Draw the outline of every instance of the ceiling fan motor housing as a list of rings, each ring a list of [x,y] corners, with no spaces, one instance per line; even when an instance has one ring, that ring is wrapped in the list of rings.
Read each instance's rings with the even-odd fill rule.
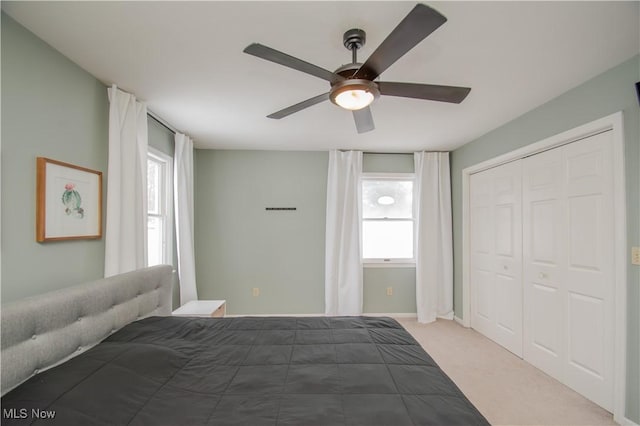
[[[366,92],[373,96],[371,99],[377,99],[380,95],[378,85],[371,80],[361,79],[354,79],[353,77],[362,64],[357,62],[357,50],[361,48],[366,42],[366,34],[364,30],[358,29],[350,29],[343,34],[343,43],[345,47],[352,52],[352,63],[344,65],[335,70],[334,74],[338,75],[345,78],[345,80],[335,80],[331,82],[330,98],[331,102],[344,108],[345,106],[340,104],[336,98],[342,93],[349,91],[353,93],[360,92]]]
[[[360,67],[363,64],[359,63],[350,63],[341,66],[334,71],[334,74],[336,74],[347,79],[351,78]],[[336,80],[331,82],[332,85],[341,80]]]

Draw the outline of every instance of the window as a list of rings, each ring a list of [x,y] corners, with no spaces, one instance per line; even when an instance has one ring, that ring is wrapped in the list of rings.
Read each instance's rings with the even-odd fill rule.
[[[148,249],[147,262],[149,267],[160,264],[171,264],[173,255],[172,234],[172,181],[173,177],[172,164],[172,158],[161,152],[149,147],[147,163],[148,207]]]
[[[376,175],[364,174],[362,181],[362,238],[363,262],[368,263],[414,263],[414,210],[413,205],[414,179],[412,174],[394,174]]]

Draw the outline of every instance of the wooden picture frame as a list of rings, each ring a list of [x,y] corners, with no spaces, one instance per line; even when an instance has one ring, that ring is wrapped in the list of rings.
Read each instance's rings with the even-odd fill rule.
[[[37,157],[36,210],[36,241],[41,242],[86,239],[98,239],[102,237],[102,172],[42,157]]]

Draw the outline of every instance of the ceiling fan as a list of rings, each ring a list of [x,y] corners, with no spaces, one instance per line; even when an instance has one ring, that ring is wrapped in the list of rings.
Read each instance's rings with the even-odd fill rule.
[[[343,40],[344,46],[352,52],[352,63],[344,65],[332,72],[258,43],[251,44],[245,48],[244,52],[275,63],[324,79],[330,83],[329,91],[268,115],[267,118],[280,119],[319,103],[328,100],[341,107],[352,111],[358,134],[375,129],[369,105],[380,95],[404,97],[452,103],[461,103],[472,89],[464,87],[395,82],[385,82],[376,80],[380,74],[430,34],[446,22],[446,18],[434,9],[422,4],[417,4],[363,64],[357,62],[357,50],[365,44],[366,34],[362,29],[351,29],[344,33]]]

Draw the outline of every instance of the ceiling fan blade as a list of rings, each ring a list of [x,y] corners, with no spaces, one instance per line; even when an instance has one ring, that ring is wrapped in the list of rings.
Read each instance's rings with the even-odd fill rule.
[[[322,94],[306,100],[281,110],[271,114],[266,117],[270,118],[275,119],[280,119],[307,108],[329,99],[329,92]]]
[[[466,87],[448,86],[435,85],[411,83],[393,82],[377,82],[379,90],[381,95],[396,96],[445,102],[454,103],[461,103],[472,89]]]
[[[371,131],[375,129],[375,127],[370,107],[367,107],[357,110],[352,111],[356,127],[359,134]]]
[[[243,51],[251,55],[279,64],[308,74],[318,77],[327,81],[332,82],[339,80],[344,80],[344,77],[338,75],[332,72],[302,60],[258,43],[253,43],[246,47]]]
[[[401,57],[448,20],[437,11],[423,4],[417,4],[414,8],[398,25],[371,55],[354,75],[352,78],[373,80]]]

